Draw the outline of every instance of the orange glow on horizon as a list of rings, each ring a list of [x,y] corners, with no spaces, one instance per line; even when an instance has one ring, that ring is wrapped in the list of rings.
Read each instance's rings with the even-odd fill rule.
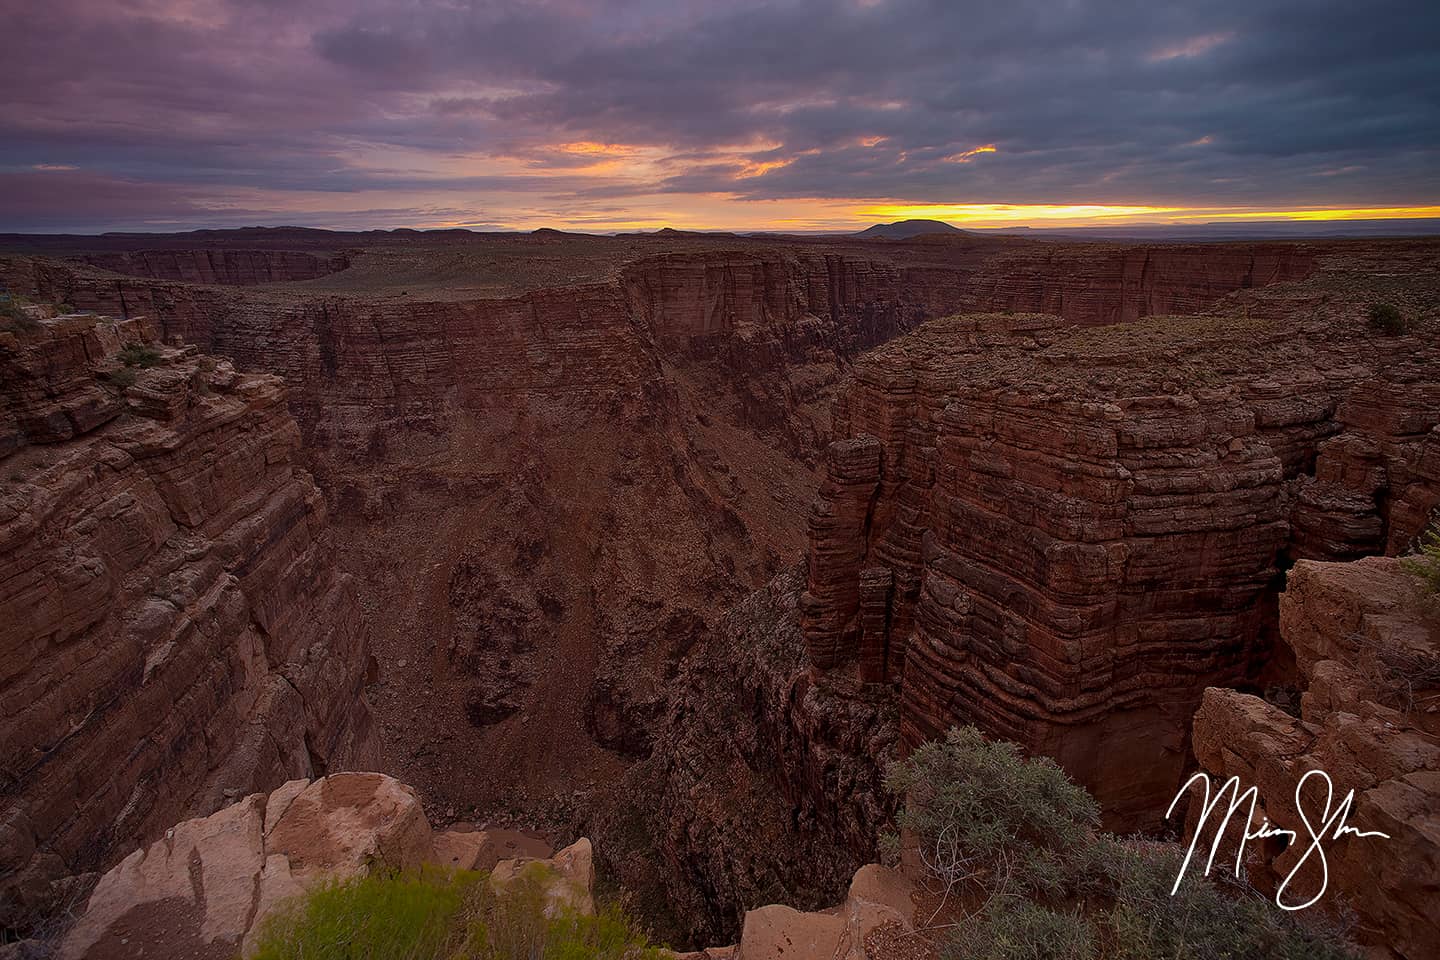
[[[1212,221],[1340,221],[1347,220],[1440,218],[1440,206],[1356,208],[1323,208],[1304,210],[1284,210],[1142,206],[1094,204],[1060,205],[990,204],[917,205],[907,204],[884,204],[858,208],[854,213],[862,220],[936,219],[963,225],[990,226],[1044,225],[1056,222],[1072,225],[1163,224],[1191,224]]]

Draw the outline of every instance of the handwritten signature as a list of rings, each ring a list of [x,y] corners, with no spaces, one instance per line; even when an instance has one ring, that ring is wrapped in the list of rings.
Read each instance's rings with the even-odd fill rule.
[[[1323,845],[1328,840],[1337,840],[1346,835],[1389,839],[1389,835],[1379,831],[1362,831],[1348,825],[1355,792],[1352,788],[1338,803],[1334,803],[1334,788],[1329,774],[1316,768],[1304,774],[1296,785],[1295,806],[1309,836],[1309,845],[1276,891],[1275,903],[1284,910],[1302,910],[1318,902],[1328,885],[1328,865]],[[1238,775],[1230,777],[1211,798],[1210,776],[1202,772],[1195,774],[1180,788],[1166,813],[1166,820],[1171,817],[1180,801],[1196,782],[1203,786],[1203,805],[1188,849],[1171,891],[1175,895],[1190,865],[1204,828],[1215,810],[1229,793],[1229,805],[1216,828],[1203,874],[1209,876],[1231,818],[1249,800],[1245,831],[1236,852],[1235,875],[1240,876],[1245,845],[1250,840],[1284,836],[1289,844],[1299,840],[1299,832],[1272,825],[1265,817],[1257,828],[1254,824],[1258,790],[1254,785],[1242,791]],[[1292,882],[1313,855],[1319,858],[1322,879],[1319,889],[1310,899],[1298,904],[1287,903],[1285,895]],[[1325,786],[1325,800],[1318,822],[1312,822],[1301,797],[1305,786],[1312,777],[1321,777]]]

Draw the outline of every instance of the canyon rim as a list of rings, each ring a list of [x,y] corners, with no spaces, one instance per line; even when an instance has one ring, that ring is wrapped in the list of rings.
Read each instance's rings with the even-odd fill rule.
[[[273,4],[59,1],[49,13],[0,0],[18,39],[0,117],[0,834],[0,960],[588,957],[768,960],[1302,956],[1427,960],[1440,942],[1440,234],[1436,15],[1427,5],[1221,4],[1128,12],[1096,2],[1007,10],[909,0],[711,4]],[[1229,784],[1241,800],[1208,811],[1200,790]]]

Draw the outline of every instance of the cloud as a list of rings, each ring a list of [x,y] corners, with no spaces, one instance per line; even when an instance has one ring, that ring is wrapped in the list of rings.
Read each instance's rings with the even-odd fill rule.
[[[121,0],[117,2],[0,0],[0,17],[8,26],[7,94],[0,106],[0,176],[85,174],[76,194],[46,186],[0,205],[0,228],[84,223],[86,201],[110,218],[208,220],[238,203],[257,210],[450,210],[533,227],[532,217],[563,208],[577,223],[622,198],[658,211],[713,211],[715,197],[739,201],[731,226],[770,201],[942,206],[1011,204],[1216,207],[1393,206],[1435,203],[1440,174],[1440,72],[1434,68],[1440,9],[1420,0],[1381,0],[1375,3],[1230,0],[1181,7],[1130,0],[959,4],[949,0],[706,2],[699,0],[492,0],[468,4],[398,0],[315,0],[301,5],[243,0]]]

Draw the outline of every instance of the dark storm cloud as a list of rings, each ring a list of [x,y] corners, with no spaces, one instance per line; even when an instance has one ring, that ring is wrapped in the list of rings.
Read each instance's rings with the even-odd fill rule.
[[[1440,6],[1430,2],[1328,3],[1224,0],[1186,5],[1019,0],[1003,4],[905,0],[872,2],[682,3],[653,0],[439,3],[324,0],[303,4],[233,0],[122,0],[116,2],[0,0],[0,22],[7,24],[7,87],[0,105],[1,230],[21,218],[77,222],[88,202],[104,225],[153,216],[203,219],[225,193],[453,191],[459,210],[495,192],[545,192],[582,210],[585,198],[714,192],[745,198],[881,198],[919,203],[1102,203],[1168,205],[1415,205],[1440,200]],[[577,141],[652,150],[644,181],[595,170],[596,157],[560,146]],[[48,167],[77,167],[90,187],[66,192]],[[447,159],[473,158],[461,171]]]

